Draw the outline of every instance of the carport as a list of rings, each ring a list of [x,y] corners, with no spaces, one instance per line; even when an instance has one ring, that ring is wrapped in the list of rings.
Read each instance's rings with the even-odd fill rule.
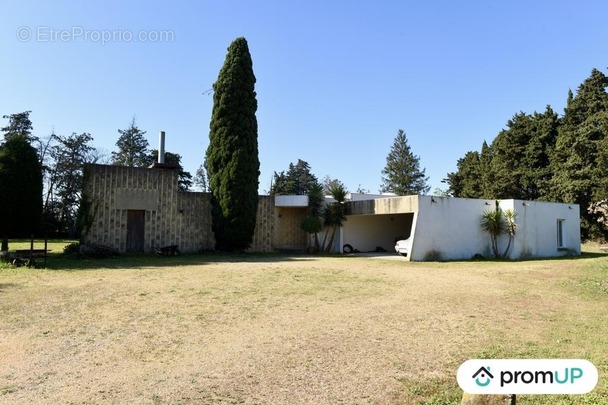
[[[361,252],[385,251],[394,252],[395,240],[406,239],[413,235],[418,209],[418,196],[409,196],[407,197],[389,197],[355,201],[351,201],[351,214],[347,218],[341,233],[340,250],[346,244]]]

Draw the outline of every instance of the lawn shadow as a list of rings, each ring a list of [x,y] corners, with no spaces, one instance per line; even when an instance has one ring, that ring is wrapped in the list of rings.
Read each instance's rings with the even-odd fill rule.
[[[6,291],[4,290],[8,290],[10,288],[15,288],[19,287],[19,284],[17,283],[0,283],[0,293]]]
[[[94,269],[131,269],[157,267],[168,267],[199,266],[212,263],[251,262],[259,263],[264,262],[274,262],[297,261],[316,260],[316,258],[306,255],[275,253],[207,253],[203,254],[183,254],[175,256],[160,256],[148,254],[123,254],[118,256],[105,258],[79,258],[62,254],[48,254],[46,270],[71,271]]]

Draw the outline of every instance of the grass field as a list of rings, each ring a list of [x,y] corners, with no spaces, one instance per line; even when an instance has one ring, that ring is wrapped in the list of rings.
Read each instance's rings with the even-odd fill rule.
[[[237,404],[459,404],[462,394],[455,381],[456,368],[468,358],[586,358],[595,364],[601,377],[595,391],[585,396],[518,396],[518,404],[608,404],[608,257],[590,249],[580,258],[515,262],[470,262],[412,263],[392,258],[330,257],[266,255],[151,257],[141,256],[99,260],[81,260],[60,258],[61,242],[53,245],[47,269],[0,267],[0,404],[46,403]]]

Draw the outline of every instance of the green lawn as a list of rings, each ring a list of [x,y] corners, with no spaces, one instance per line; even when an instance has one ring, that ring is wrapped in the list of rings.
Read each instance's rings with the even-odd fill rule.
[[[80,260],[61,257],[59,253],[68,241],[52,242],[47,269],[1,267],[0,278],[0,403],[219,403],[328,404],[345,403],[458,404],[462,395],[454,379],[458,365],[470,358],[586,358],[595,364],[601,376],[595,391],[585,396],[519,396],[517,404],[608,404],[608,259],[593,245],[585,246],[585,254],[578,258],[513,262],[465,262],[411,263],[392,256],[386,258],[290,256],[280,255],[184,255],[177,257],[129,256],[100,260]]]

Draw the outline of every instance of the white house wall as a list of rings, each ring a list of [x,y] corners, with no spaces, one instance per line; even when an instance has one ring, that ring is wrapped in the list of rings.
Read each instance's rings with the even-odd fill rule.
[[[493,257],[489,235],[481,230],[480,222],[483,211],[495,209],[495,200],[485,200],[420,196],[418,217],[415,223],[411,251],[411,260],[448,259],[469,259],[476,254],[481,254],[487,257]],[[502,200],[498,202],[502,209],[514,209],[517,214],[517,232],[507,256],[512,259],[519,259],[535,257],[552,257],[569,254],[580,254],[580,221],[579,205],[515,200]],[[564,241],[562,249],[557,247],[557,219],[563,220],[564,229],[563,233]],[[499,251],[503,252],[508,243],[508,237],[504,234],[499,240]]]
[[[453,260],[468,259],[478,253],[488,256],[492,253],[488,236],[481,231],[480,224],[481,215],[484,210],[495,207],[494,200],[484,200],[441,197],[419,196],[418,210],[419,209],[414,231],[415,233],[412,241],[410,260],[420,261],[425,260],[449,259]]]
[[[504,209],[514,209],[517,215],[516,223],[518,227],[509,256],[514,259],[537,257],[551,257],[555,256],[577,254],[581,254],[580,225],[580,210],[578,204],[569,204],[515,200],[502,200],[499,205]],[[560,249],[557,245],[557,220],[563,220],[563,245]],[[500,246],[505,246],[507,241],[504,236]]]

